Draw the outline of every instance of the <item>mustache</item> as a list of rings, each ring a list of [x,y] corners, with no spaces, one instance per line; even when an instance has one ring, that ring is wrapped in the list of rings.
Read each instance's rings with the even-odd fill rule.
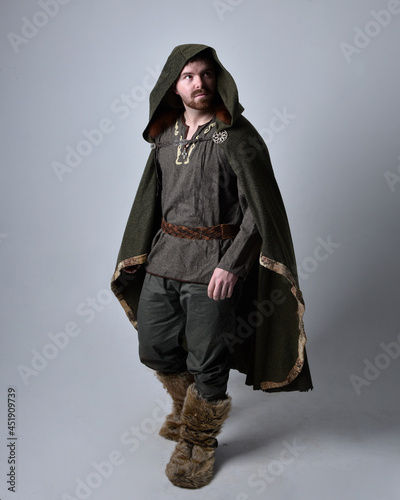
[[[195,91],[193,92],[191,97],[194,98],[199,95],[204,94],[202,95],[208,96],[209,94],[209,92],[204,89],[199,89],[201,90]]]

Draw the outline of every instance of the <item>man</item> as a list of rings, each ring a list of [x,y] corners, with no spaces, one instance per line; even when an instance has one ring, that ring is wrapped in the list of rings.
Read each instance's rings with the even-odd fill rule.
[[[298,283],[294,253],[284,206],[273,174],[267,149],[260,136],[244,117],[233,78],[222,65],[213,49],[203,45],[184,45],[174,48],[150,96],[150,120],[143,137],[152,144],[152,150],[139,186],[125,232],[111,286],[139,333],[139,352],[141,361],[154,370],[173,400],[173,410],[160,430],[162,436],[178,442],[165,472],[173,484],[187,488],[199,488],[209,483],[212,477],[216,439],[231,408],[231,399],[226,393],[230,368],[235,368],[247,374],[246,383],[267,392],[299,390],[304,391],[312,388],[305,349],[306,339],[302,320],[304,305]]]

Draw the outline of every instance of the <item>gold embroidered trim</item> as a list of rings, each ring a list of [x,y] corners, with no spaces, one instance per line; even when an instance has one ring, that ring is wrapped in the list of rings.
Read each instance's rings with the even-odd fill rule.
[[[216,122],[212,122],[204,131],[204,135],[206,135],[212,128],[216,126]]]
[[[186,164],[185,165],[189,164],[191,154],[196,145],[196,142],[188,142],[185,144],[179,144],[177,150],[177,156],[175,162],[178,165]],[[207,126],[202,132],[205,135],[209,133],[212,128],[216,126],[216,122],[214,121]],[[175,136],[179,135],[179,117],[175,124],[175,130],[174,132]],[[198,141],[200,134],[198,134],[194,139],[194,141]],[[186,141],[181,134],[180,141]],[[183,161],[179,161],[181,156]]]
[[[183,148],[181,143],[180,145],[179,143],[177,150],[177,157],[175,162],[177,165],[188,164],[190,160],[190,156],[196,144],[195,143],[191,143],[189,148],[189,150],[187,146],[190,144],[183,145]],[[182,156],[183,162],[179,160],[180,156]],[[199,136],[197,136],[196,139],[197,140]],[[182,135],[180,139],[182,140]]]
[[[305,309],[305,305],[301,291],[297,287],[296,282],[292,274],[286,266],[265,256],[261,252],[260,257],[260,265],[285,277],[289,282],[291,286],[291,291],[297,301],[298,305],[297,313],[299,329],[300,332],[298,342],[298,357],[294,365],[289,372],[286,378],[281,382],[265,381],[260,384],[262,390],[282,387],[291,383],[300,373],[304,365],[304,351],[307,339],[304,328],[303,317]]]
[[[115,272],[113,278],[116,279],[119,277],[120,273],[121,270],[126,267],[142,264],[146,262],[148,253],[132,257],[124,260],[119,263]]]
[[[116,270],[112,277],[111,284],[111,288],[113,292],[116,296],[123,308],[130,322],[131,322],[135,329],[137,329],[137,320],[128,304],[124,298],[124,296],[120,288],[117,283],[117,280],[120,276],[122,270],[126,267],[142,264],[146,262],[148,253],[132,257],[124,260],[120,262],[117,266]]]

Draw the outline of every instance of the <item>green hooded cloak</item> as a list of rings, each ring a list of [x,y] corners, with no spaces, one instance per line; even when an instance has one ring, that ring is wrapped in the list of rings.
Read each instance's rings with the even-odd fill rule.
[[[231,367],[246,374],[246,384],[267,392],[286,391],[306,391],[313,388],[305,350],[306,338],[303,322],[304,302],[299,286],[294,251],[286,212],[274,175],[267,147],[258,132],[242,114],[244,109],[239,102],[237,87],[231,75],[220,62],[214,49],[205,45],[189,44],[176,47],[170,55],[150,96],[150,114],[149,123],[142,136],[151,144],[159,132],[174,122],[184,109],[179,97],[170,89],[188,60],[206,48],[218,65],[217,86],[220,102],[216,116],[216,131],[213,138],[223,150],[243,190],[262,239],[260,256],[243,285],[243,292],[237,312],[237,328],[228,342],[231,354]],[[136,312],[144,275],[143,267],[133,275],[122,272],[125,267],[145,263],[155,234],[160,227],[161,216],[154,148],[149,156],[127,223],[118,257],[116,269],[112,278],[111,288],[123,307],[133,326],[137,329]]]

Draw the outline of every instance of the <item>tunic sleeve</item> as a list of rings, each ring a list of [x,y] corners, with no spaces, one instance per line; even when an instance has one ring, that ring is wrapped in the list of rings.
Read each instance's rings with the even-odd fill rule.
[[[261,238],[256,225],[254,219],[241,188],[238,182],[238,193],[240,208],[242,212],[243,216],[239,231],[232,243],[221,259],[217,267],[235,274],[244,279],[246,278],[252,266],[259,255],[261,244]]]

